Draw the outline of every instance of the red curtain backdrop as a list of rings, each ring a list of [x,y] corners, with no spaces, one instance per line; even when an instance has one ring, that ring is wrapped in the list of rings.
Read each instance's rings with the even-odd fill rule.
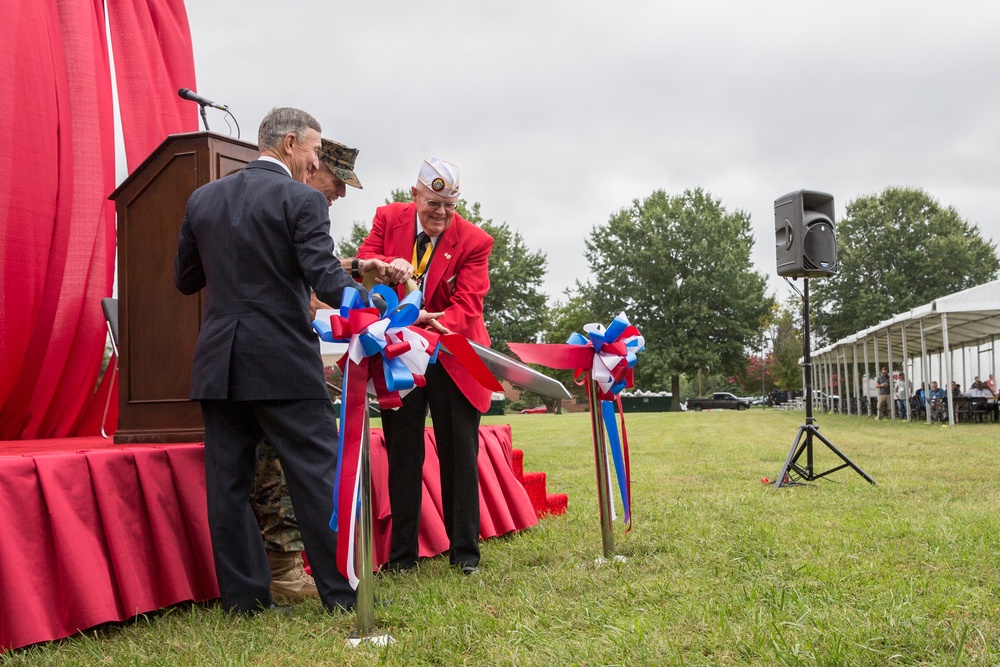
[[[106,197],[114,188],[114,133],[109,60],[102,0],[7,0],[0,26],[0,293],[4,301],[0,317],[0,440],[59,437],[97,433],[106,394],[94,395],[107,333],[99,299],[112,294],[115,241],[114,209]],[[140,162],[168,133],[197,130],[197,109],[182,109],[176,88],[194,85],[193,60],[186,17],[181,0],[145,0],[128,3],[117,0],[108,3],[118,50],[128,55],[118,81],[128,87],[120,106],[130,168]],[[135,83],[145,78],[147,89],[157,89],[154,95]]]
[[[128,169],[130,173],[171,133],[198,131],[198,105],[178,97],[177,90],[182,87],[196,90],[194,62],[189,27],[183,0],[107,0],[115,60],[116,78]]]
[[[115,234],[112,208],[105,198],[114,185],[114,147],[110,79],[101,2],[82,0],[47,3],[19,0],[8,10],[0,39],[6,50],[0,106],[0,154],[7,156],[0,164],[3,270],[3,370],[0,388],[0,439],[55,437],[71,434],[94,392],[105,340],[100,298],[111,293]]]

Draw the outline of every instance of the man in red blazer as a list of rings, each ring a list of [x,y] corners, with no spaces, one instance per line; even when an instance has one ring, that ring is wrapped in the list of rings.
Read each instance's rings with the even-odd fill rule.
[[[479,545],[478,430],[481,416],[490,406],[491,396],[453,356],[442,353],[426,372],[426,386],[413,389],[404,399],[401,409],[383,412],[382,419],[389,460],[389,489],[393,523],[389,568],[400,572],[416,567],[424,453],[424,422],[429,407],[439,456],[444,521],[450,544],[449,561],[465,574],[477,573],[480,556]],[[454,212],[459,198],[459,169],[454,165],[431,156],[422,163],[416,184],[411,188],[413,203],[394,203],[377,209],[369,236],[358,251],[358,259],[377,258],[389,264],[387,279],[398,284],[401,298],[405,292],[402,283],[414,277],[424,296],[423,310],[439,316],[425,324],[439,330],[458,333],[487,347],[491,343],[483,319],[483,300],[489,289],[488,262],[494,238]]]

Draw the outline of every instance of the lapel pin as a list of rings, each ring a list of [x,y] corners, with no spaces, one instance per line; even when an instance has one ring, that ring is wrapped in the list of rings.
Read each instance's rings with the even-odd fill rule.
[[[446,252],[444,255],[446,260],[450,260],[451,258],[451,254]]]

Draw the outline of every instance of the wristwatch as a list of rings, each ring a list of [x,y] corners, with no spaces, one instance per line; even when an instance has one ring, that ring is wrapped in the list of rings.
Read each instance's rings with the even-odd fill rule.
[[[359,258],[353,258],[351,264],[351,276],[356,280],[361,280],[362,276],[359,269]]]

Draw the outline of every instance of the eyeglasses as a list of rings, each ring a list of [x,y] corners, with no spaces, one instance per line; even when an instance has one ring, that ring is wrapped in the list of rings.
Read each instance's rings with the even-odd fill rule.
[[[423,197],[426,206],[432,210],[436,211],[443,207],[448,212],[455,212],[458,203],[445,202],[440,200],[433,200],[426,197]]]

